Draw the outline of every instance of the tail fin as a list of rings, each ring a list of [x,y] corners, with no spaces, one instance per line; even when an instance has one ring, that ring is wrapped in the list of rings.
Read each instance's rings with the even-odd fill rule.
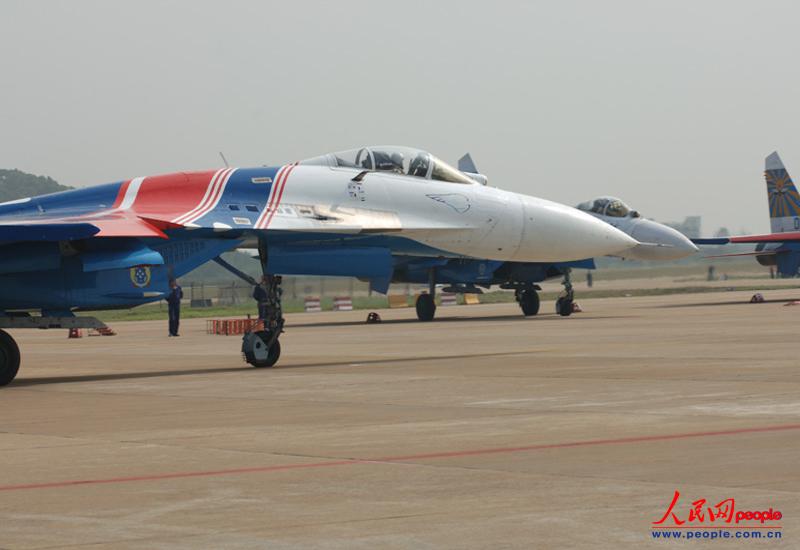
[[[765,159],[765,176],[767,187],[770,214],[771,232],[776,233],[790,231],[797,231],[800,227],[800,196],[792,180],[784,166],[777,152],[773,152]]]
[[[472,158],[470,154],[471,153],[467,153],[459,159],[458,164],[458,169],[463,172],[478,173],[478,171]]]

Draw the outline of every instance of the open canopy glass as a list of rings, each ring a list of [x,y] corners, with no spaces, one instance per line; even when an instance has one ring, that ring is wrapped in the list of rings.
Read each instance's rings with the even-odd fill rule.
[[[330,154],[304,161],[299,164],[328,164],[334,167],[361,170],[370,170],[387,172],[433,180],[465,184],[474,184],[475,180],[429,153],[425,151],[413,148],[401,146],[369,146]]]
[[[632,217],[639,217],[639,213],[631,209],[620,199],[613,197],[602,197],[589,201],[581,203],[576,207],[580,210],[610,217],[615,217],[620,218],[629,216]]]

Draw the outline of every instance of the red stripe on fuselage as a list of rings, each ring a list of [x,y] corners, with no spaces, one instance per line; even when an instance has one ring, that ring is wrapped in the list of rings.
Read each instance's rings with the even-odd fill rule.
[[[284,173],[288,167],[288,165],[283,165],[278,171],[270,190],[270,194],[265,208],[260,215],[254,227],[257,228],[262,228],[262,226],[271,209],[278,191],[279,184],[282,178]]]
[[[228,181],[236,169],[228,169],[222,174],[218,180],[217,185],[209,201],[202,210],[192,217],[189,221],[193,222],[204,216],[213,210],[219,202],[225,190]]]
[[[143,181],[131,209],[138,214],[168,220],[183,215],[197,206],[203,198],[212,178],[216,171],[177,173],[148,177]],[[117,201],[121,202],[128,185],[121,191]]]
[[[209,199],[212,195],[217,184],[225,171],[224,169],[222,170],[217,170],[206,183],[204,194],[195,207],[190,210],[184,210],[183,214],[172,220],[177,223],[185,223],[198,213],[207,204]]]
[[[119,208],[123,201],[128,188],[132,180],[127,180],[122,183],[119,188],[117,196],[111,208]]]
[[[232,172],[232,169],[225,169],[215,176],[203,200],[200,205],[190,212],[178,219],[181,224],[186,224],[192,223],[202,217],[213,209],[221,195],[225,183]]]
[[[284,190],[290,174],[297,165],[296,162],[285,171],[284,176],[280,185],[280,189],[277,191],[278,193],[277,199],[275,203],[264,224],[264,229],[268,228],[271,221],[274,216],[275,212],[279,206],[283,195]]]

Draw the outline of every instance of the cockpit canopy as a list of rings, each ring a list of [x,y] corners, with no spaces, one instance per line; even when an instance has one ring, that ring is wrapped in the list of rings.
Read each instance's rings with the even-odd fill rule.
[[[381,171],[434,180],[454,183],[473,184],[475,180],[427,152],[422,150],[400,146],[373,146],[333,153],[303,161],[299,164],[316,165],[328,165],[334,168],[348,168],[360,170],[368,170]]]
[[[622,200],[614,197],[602,197],[589,201],[581,203],[576,207],[580,210],[610,217],[620,218],[627,217],[641,217],[638,212],[629,208]]]

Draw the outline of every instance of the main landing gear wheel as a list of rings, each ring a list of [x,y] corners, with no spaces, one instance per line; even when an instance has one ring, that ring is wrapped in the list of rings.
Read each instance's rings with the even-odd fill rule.
[[[20,364],[20,351],[14,339],[6,332],[0,329],[0,386],[4,386],[8,384],[14,379],[18,372]]]
[[[245,334],[243,339],[242,350],[247,362],[254,367],[259,368],[271,367],[275,365],[280,357],[281,349],[279,340],[272,335],[269,331],[259,331]]]
[[[434,319],[436,308],[434,297],[430,294],[420,294],[416,301],[416,310],[417,316],[420,321],[430,321]]]
[[[428,273],[428,293],[419,295],[416,301],[416,312],[419,321],[431,321],[435,318],[436,305],[435,301],[436,287],[436,268],[431,268]]]
[[[540,299],[536,290],[532,289],[527,289],[520,292],[517,299],[524,316],[534,316],[538,314],[540,307]]]

